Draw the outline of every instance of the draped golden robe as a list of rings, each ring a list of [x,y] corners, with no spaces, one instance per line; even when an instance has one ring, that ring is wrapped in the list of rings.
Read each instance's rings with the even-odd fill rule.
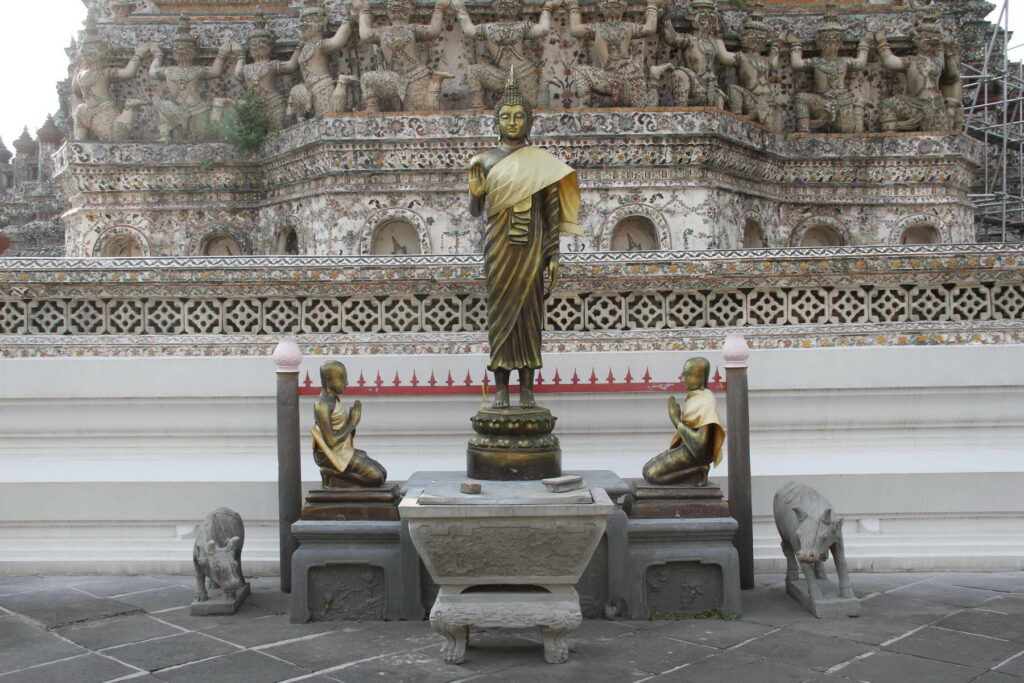
[[[488,227],[484,248],[490,354],[489,369],[541,368],[540,344],[544,318],[543,278],[546,265],[559,255],[559,232],[582,234],[577,224],[580,196],[576,171],[543,149],[526,145],[508,154],[488,170],[485,181]]]
[[[314,453],[314,458],[319,466],[325,466],[316,457],[317,453],[321,454],[340,473],[345,472],[355,452],[354,443],[354,432],[350,432],[346,437],[336,444],[335,448],[329,448],[318,424],[314,426],[311,432],[313,437]],[[348,411],[343,408],[340,398],[336,401],[335,407],[330,416],[331,430],[338,433],[348,422]]]
[[[726,435],[718,413],[716,398],[710,390],[705,388],[692,391],[687,394],[682,409],[681,420],[688,428],[699,429],[706,425],[711,425],[710,444],[700,444],[685,431],[682,436],[679,430],[676,431],[670,444],[670,449],[678,449],[682,446],[680,461],[692,466],[704,464],[701,457],[710,448],[713,463],[716,467],[722,460],[721,450]]]

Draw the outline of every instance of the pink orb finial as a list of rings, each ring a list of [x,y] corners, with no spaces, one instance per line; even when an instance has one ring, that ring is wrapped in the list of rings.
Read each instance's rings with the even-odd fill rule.
[[[729,333],[726,336],[722,352],[726,368],[744,368],[748,366],[748,361],[750,353],[750,349],[743,335],[738,333]]]
[[[280,340],[273,353],[272,358],[275,363],[278,373],[298,372],[303,356],[299,347],[295,339],[291,337],[285,337]]]

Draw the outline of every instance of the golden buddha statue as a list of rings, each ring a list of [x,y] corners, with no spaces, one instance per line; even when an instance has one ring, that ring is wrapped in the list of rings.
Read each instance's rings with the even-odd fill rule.
[[[684,363],[683,380],[688,392],[681,407],[673,396],[668,399],[669,416],[676,428],[669,449],[649,460],[643,467],[643,477],[648,483],[660,485],[694,484],[705,487],[711,466],[720,464],[722,444],[725,438],[725,431],[718,413],[714,394],[707,388],[711,365],[704,357],[694,357]]]

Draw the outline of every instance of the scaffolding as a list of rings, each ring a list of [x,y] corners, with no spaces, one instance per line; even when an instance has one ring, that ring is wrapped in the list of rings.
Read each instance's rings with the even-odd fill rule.
[[[963,64],[964,108],[965,131],[970,135],[984,142],[984,170],[974,193],[969,195],[975,206],[976,238],[978,242],[1024,242],[1024,64],[1011,62],[1008,57],[1010,36],[1008,9],[1010,0],[1003,0],[999,15],[985,49],[982,64]]]

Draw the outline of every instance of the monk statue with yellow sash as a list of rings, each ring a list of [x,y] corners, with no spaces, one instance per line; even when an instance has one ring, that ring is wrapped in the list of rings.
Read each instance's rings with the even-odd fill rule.
[[[703,357],[688,359],[684,365],[683,378],[688,392],[681,407],[673,396],[668,399],[669,416],[676,428],[669,449],[651,459],[643,467],[643,477],[649,483],[659,485],[695,484],[706,487],[711,466],[720,464],[722,444],[725,438],[725,432],[718,413],[714,394],[707,387],[711,364]]]
[[[513,67],[503,95],[495,110],[494,125],[502,145],[473,157],[469,169],[470,213],[478,217],[486,209],[488,224],[484,247],[490,358],[488,368],[494,373],[496,390],[493,408],[509,407],[508,387],[511,370],[519,373],[521,408],[534,408],[533,386],[535,370],[541,367],[541,334],[544,322],[544,279],[547,272],[549,293],[557,278],[559,266],[559,236],[561,232],[581,234],[577,222],[580,195],[576,172],[549,152],[530,144],[528,140],[533,118],[530,105],[517,87]]]
[[[341,397],[348,383],[346,367],[338,361],[327,361],[321,365],[320,371],[322,392],[314,404],[313,451],[314,459],[319,468],[324,488],[363,487],[378,487],[385,483],[387,476],[385,468],[362,451],[354,448],[354,436],[361,417],[361,403],[357,399],[348,411],[343,407]]]

